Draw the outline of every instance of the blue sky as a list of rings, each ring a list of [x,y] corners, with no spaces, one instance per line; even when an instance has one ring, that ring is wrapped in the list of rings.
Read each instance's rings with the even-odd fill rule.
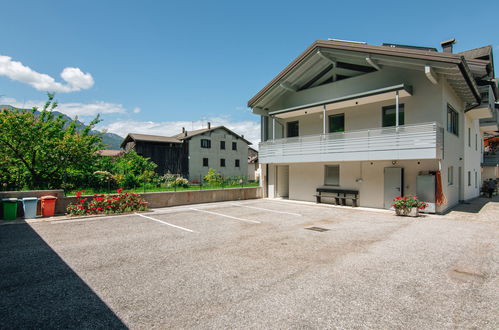
[[[438,47],[440,41],[453,37],[457,38],[456,51],[493,44],[495,52],[499,51],[498,20],[499,1],[480,1],[478,10],[463,1],[313,1],[300,2],[282,1],[105,1],[2,1],[2,27],[0,31],[0,103],[30,106],[45,100],[44,90],[58,89],[57,97],[62,111],[86,120],[99,112],[104,113],[101,128],[123,135],[130,131],[157,134],[175,134],[182,126],[199,128],[202,121],[210,120],[216,124],[224,124],[256,142],[258,138],[258,119],[246,107],[246,102],[273,77],[315,40],[333,38],[363,41],[376,45],[385,42]]]

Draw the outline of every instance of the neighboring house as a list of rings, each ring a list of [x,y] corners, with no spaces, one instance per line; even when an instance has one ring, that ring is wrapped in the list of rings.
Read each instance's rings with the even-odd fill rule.
[[[492,58],[492,49],[489,45],[486,52],[474,50],[456,54],[452,52],[454,39],[442,43],[443,53],[433,48],[388,44],[374,46],[363,43],[332,40],[316,41],[249,101],[248,105],[261,119],[261,142],[259,146],[259,159],[262,169],[262,184],[267,197],[283,197],[296,200],[315,201],[316,188],[323,187],[358,191],[360,207],[390,208],[393,198],[400,195],[418,194],[422,199],[432,202],[433,211],[442,212],[458,203],[479,196],[481,177],[480,165],[482,156],[481,142],[484,130],[496,127],[497,111],[494,106],[497,94]],[[435,205],[435,191],[442,191],[445,197],[440,205]],[[485,127],[478,121],[490,117],[492,127]]]
[[[190,131],[183,129],[182,133],[169,137],[129,133],[121,146],[127,151],[134,150],[143,157],[148,157],[158,165],[157,172],[161,175],[169,172],[182,175],[192,180],[201,180],[211,167],[226,177],[247,176],[247,168],[248,146],[252,143],[222,125],[213,128],[209,122],[207,128]]]
[[[249,147],[248,148],[248,180],[257,181],[259,180],[260,176],[260,169],[258,159],[258,151],[253,148]]]
[[[122,150],[104,149],[103,150],[99,150],[98,152],[101,156],[110,157],[114,158],[122,156],[124,153],[124,151]]]
[[[482,165],[482,181],[490,179],[499,179],[499,135],[497,136],[489,136],[484,139],[485,152],[484,153]]]

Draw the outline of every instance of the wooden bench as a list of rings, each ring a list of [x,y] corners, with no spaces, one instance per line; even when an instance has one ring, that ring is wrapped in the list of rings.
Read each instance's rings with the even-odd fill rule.
[[[317,203],[321,203],[323,198],[334,198],[336,205],[341,205],[346,206],[346,201],[351,199],[353,207],[357,207],[359,194],[358,190],[344,189],[325,187],[320,187],[316,189],[317,194],[315,195]],[[335,194],[333,195],[323,195],[323,193]]]

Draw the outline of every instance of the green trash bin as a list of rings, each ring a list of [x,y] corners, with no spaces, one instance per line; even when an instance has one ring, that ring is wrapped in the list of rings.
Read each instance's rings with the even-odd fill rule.
[[[6,220],[15,220],[17,217],[18,199],[16,198],[4,198],[2,199],[3,209],[3,219]]]

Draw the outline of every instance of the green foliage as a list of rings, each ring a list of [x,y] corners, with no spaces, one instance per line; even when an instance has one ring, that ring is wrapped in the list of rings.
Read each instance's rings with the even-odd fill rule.
[[[107,164],[111,173],[113,173],[119,187],[129,188],[138,186],[155,181],[157,176],[153,170],[158,166],[148,158],[143,157],[139,155],[134,151],[129,151],[112,162]]]
[[[80,191],[76,193],[77,201],[67,206],[67,213],[70,215],[82,215],[103,214],[122,213],[147,210],[147,203],[138,195],[140,194],[123,192],[123,189],[118,189],[116,194],[95,194],[92,199],[88,198],[82,197],[82,192]]]
[[[29,111],[18,109],[1,109],[0,114],[0,180],[9,187],[18,189],[27,188],[32,189],[59,188],[63,183],[67,185],[80,181],[92,172],[99,156],[96,152],[102,148],[101,136],[88,134],[100,120],[98,116],[87,125],[79,124],[75,121],[64,119],[62,115],[55,116],[52,112],[57,106],[54,95],[49,93],[48,99],[38,115],[36,107]]]
[[[224,181],[222,175],[214,169],[212,168],[211,167],[208,171],[208,173],[204,176],[204,180],[210,185],[221,185],[223,182]]]
[[[159,182],[164,184],[169,188],[185,188],[189,187],[189,181],[178,174],[173,174],[169,172],[168,172],[159,178]]]

